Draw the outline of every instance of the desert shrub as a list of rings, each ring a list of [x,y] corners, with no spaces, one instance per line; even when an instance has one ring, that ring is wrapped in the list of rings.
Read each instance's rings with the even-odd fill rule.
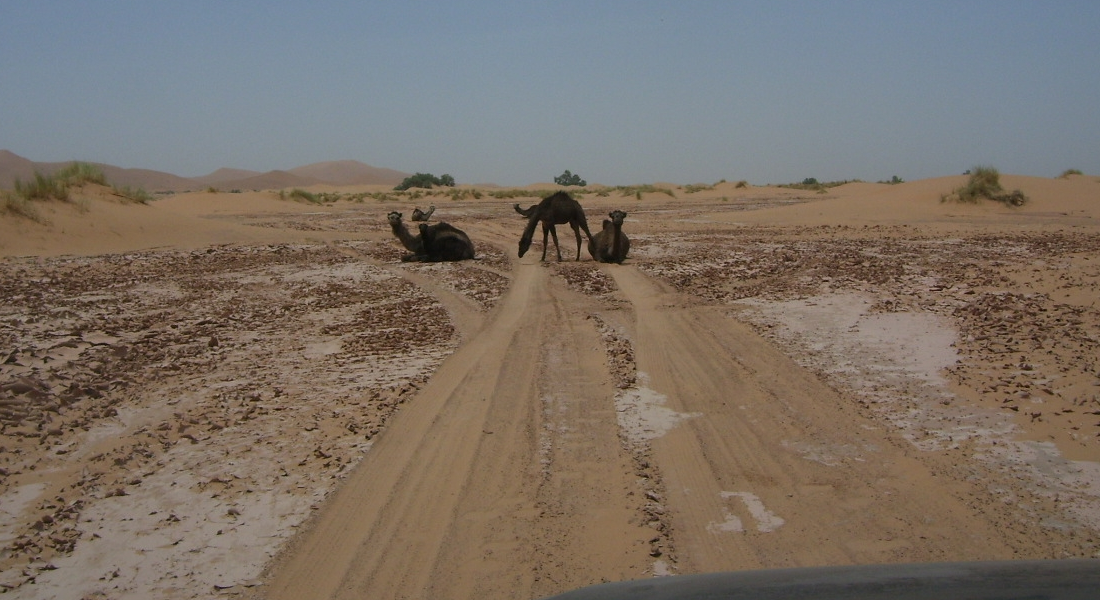
[[[828,182],[821,182],[812,177],[804,179],[801,183],[782,184],[778,184],[777,187],[793,189],[810,190],[823,193],[829,188],[835,187],[855,182],[862,181],[858,179],[830,181]]]
[[[449,196],[452,201],[456,201],[468,198],[479,199],[483,196],[479,190],[466,188],[458,189],[460,188],[455,188],[450,191]]]
[[[134,189],[127,186],[113,188],[117,195],[129,201],[143,204],[147,204],[153,200],[153,196],[143,189],[139,188]]]
[[[554,183],[563,186],[574,186],[585,187],[588,183],[578,175],[571,173],[568,169],[563,172],[563,174],[554,178]]]
[[[318,203],[319,201],[315,195],[305,190],[298,188],[294,188],[286,195],[290,200],[301,201],[312,203]]]
[[[613,189],[621,193],[622,196],[628,196],[633,195],[640,200],[643,193],[663,193],[675,199],[675,193],[670,188],[658,187],[651,184],[645,184],[634,186],[617,186]]]
[[[896,185],[902,183],[904,183],[904,179],[903,179],[896,175],[895,175],[889,180],[879,181],[878,183],[888,184],[892,185]]]
[[[29,199],[10,192],[5,191],[0,193],[0,214],[6,214],[26,218],[36,222],[43,222],[43,218],[34,204]]]
[[[90,184],[107,185],[106,179],[101,169],[91,164],[79,162],[74,162],[58,171],[54,177],[69,186],[78,186],[86,184]]]
[[[683,187],[684,193],[690,194],[695,193],[701,191],[707,191],[715,189],[713,185],[696,184],[690,184]]]
[[[740,180],[735,186],[736,189],[740,189],[747,188],[749,184],[748,184],[747,180]]]
[[[1082,171],[1078,169],[1066,169],[1060,176],[1060,178],[1067,178],[1073,175],[1083,175]]]
[[[394,189],[398,191],[403,191],[412,188],[419,188],[430,189],[434,186],[453,187],[456,185],[453,177],[447,174],[437,177],[429,173],[418,173],[411,176],[407,177],[398,185]]]
[[[36,171],[32,182],[24,182],[17,179],[14,183],[14,190],[16,195],[26,200],[45,200],[50,199],[69,200],[69,190],[67,185],[58,178],[44,175]]]
[[[968,203],[977,203],[983,198],[993,200],[1011,206],[1020,206],[1027,202],[1027,198],[1019,189],[1005,194],[999,180],[999,172],[995,168],[988,166],[978,166],[968,171],[969,177],[967,184],[941,197],[941,202],[950,201]]]

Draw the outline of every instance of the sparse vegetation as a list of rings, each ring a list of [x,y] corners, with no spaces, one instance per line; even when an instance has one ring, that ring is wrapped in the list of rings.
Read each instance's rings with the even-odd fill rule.
[[[65,201],[69,199],[69,186],[56,176],[47,176],[35,171],[34,180],[26,183],[17,179],[14,183],[15,195],[29,201],[54,199]]]
[[[36,222],[43,222],[43,218],[33,203],[26,198],[10,192],[9,191],[0,192],[0,214],[8,214],[29,219]]]
[[[735,185],[735,189],[740,189],[747,188],[749,184],[748,184],[747,180],[741,180]]]
[[[296,201],[312,203],[319,203],[317,196],[310,192],[299,188],[294,188],[286,195],[290,199]]]
[[[451,175],[447,174],[437,177],[429,173],[417,173],[407,177],[397,186],[394,189],[398,191],[403,191],[414,187],[419,188],[430,189],[435,186],[448,187],[454,187],[456,184],[454,179]]]
[[[686,194],[690,194],[695,193],[701,191],[706,191],[713,190],[715,185],[697,184],[684,185],[683,190]]]
[[[1067,178],[1073,175],[1083,175],[1082,171],[1078,169],[1067,169],[1058,177],[1063,178]]]
[[[128,186],[114,188],[116,194],[121,197],[129,201],[143,204],[147,204],[155,198],[152,195],[142,188],[132,188]]]
[[[815,191],[823,193],[829,188],[836,187],[850,183],[860,182],[861,180],[857,179],[832,181],[828,182],[819,182],[816,178],[810,177],[805,179],[800,183],[782,184],[778,184],[777,187]]]
[[[108,186],[105,176],[100,168],[88,163],[74,162],[50,175],[35,171],[33,180],[26,182],[16,179],[11,192],[4,192],[0,202],[0,212],[30,219],[42,223],[42,217],[33,202],[51,200],[70,201],[70,189],[89,184]],[[142,189],[134,189],[127,187],[112,187],[116,195],[132,202],[147,203],[153,199],[152,195]]]
[[[941,202],[950,201],[968,203],[977,203],[983,198],[997,201],[1009,206],[1021,206],[1027,202],[1027,198],[1019,189],[1005,194],[999,180],[999,172],[995,168],[988,166],[978,166],[967,171],[970,177],[967,184],[946,195],[941,196]]]
[[[618,192],[623,196],[628,196],[633,195],[635,198],[641,200],[642,194],[649,193],[663,193],[675,199],[675,194],[672,189],[662,187],[658,187],[651,184],[633,186],[616,186],[610,190]]]
[[[577,174],[573,174],[570,170],[566,169],[563,174],[554,178],[554,183],[563,186],[576,186],[583,187],[587,186],[587,182]]]
[[[878,183],[893,185],[904,183],[904,179],[903,179],[896,175],[895,175],[889,180],[879,181]]]

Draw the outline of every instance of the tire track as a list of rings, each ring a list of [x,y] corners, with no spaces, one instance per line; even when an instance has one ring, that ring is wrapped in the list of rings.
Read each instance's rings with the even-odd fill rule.
[[[629,455],[619,443],[611,383],[598,334],[569,291],[548,277],[548,270],[537,264],[517,265],[512,287],[484,325],[445,362],[421,392],[392,421],[365,458],[307,528],[269,570],[269,583],[256,593],[265,598],[528,597],[551,594],[602,581],[643,577],[647,562],[647,528],[640,521],[640,494],[636,494]]]
[[[853,564],[944,559],[946,555],[988,559],[1012,558],[998,542],[1003,536],[955,496],[956,490],[875,425],[847,409],[842,398],[743,325],[710,308],[683,306],[684,298],[668,292],[632,267],[608,269],[635,309],[633,336],[640,381],[649,385],[667,409],[686,417],[650,444],[667,494],[668,519],[681,573],[832,564]]]

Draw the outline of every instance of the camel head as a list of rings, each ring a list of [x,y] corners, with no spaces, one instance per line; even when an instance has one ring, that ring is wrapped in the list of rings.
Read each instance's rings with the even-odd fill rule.
[[[609,215],[613,224],[621,227],[627,215],[628,214],[620,210],[615,210],[611,212],[610,211]]]
[[[532,242],[532,236],[526,234],[520,238],[519,245],[518,255],[521,259],[530,247]]]
[[[388,220],[391,225],[400,225],[402,221],[402,213],[395,211],[393,211],[388,214]]]

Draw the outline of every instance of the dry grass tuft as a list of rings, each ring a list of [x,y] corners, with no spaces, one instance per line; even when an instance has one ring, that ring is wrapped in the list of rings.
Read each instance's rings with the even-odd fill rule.
[[[941,196],[941,202],[948,202],[977,203],[983,198],[993,200],[1009,206],[1019,207],[1026,203],[1028,199],[1019,189],[1005,194],[999,180],[999,172],[995,168],[988,166],[977,166],[970,171],[970,178],[965,186],[958,188],[949,194]]]

